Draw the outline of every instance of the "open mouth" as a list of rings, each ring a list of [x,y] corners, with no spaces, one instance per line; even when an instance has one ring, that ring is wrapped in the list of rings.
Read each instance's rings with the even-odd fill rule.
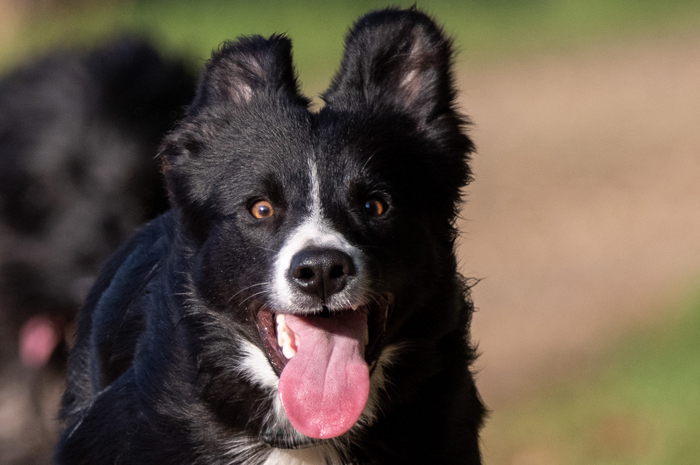
[[[257,324],[269,361],[280,377],[279,388],[280,401],[290,421],[296,430],[309,437],[323,439],[339,436],[351,428],[358,420],[368,399],[370,373],[377,361],[384,336],[388,313],[392,300],[389,294],[370,304],[339,310],[331,311],[326,308],[316,314],[304,314],[278,313],[262,305],[257,312]]]

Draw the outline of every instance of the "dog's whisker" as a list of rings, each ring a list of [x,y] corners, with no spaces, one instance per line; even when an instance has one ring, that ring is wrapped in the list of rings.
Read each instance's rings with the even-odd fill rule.
[[[254,298],[259,295],[266,293],[268,291],[261,291],[251,295],[242,301],[238,304],[239,307],[243,306],[243,304],[249,300]]]
[[[279,253],[279,250],[277,250],[261,246],[254,246],[257,248],[268,251],[275,253]]]
[[[269,285],[272,283],[268,282],[263,282],[259,283],[253,284],[244,288],[237,292],[229,298],[227,303],[229,303],[237,296],[245,291],[250,289],[254,287],[261,286]]]
[[[368,158],[363,165],[360,171],[364,173],[367,166],[373,158],[379,151],[381,149],[376,149]]]

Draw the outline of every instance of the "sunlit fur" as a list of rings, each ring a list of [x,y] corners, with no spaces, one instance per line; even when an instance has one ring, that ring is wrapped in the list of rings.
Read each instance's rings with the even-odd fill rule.
[[[478,434],[484,412],[469,368],[475,356],[468,337],[472,309],[468,287],[456,268],[454,223],[463,188],[470,179],[468,157],[474,147],[465,132],[466,120],[455,110],[451,43],[429,17],[416,10],[385,9],[360,18],[347,37],[344,57],[317,114],[309,110],[309,100],[300,94],[291,59],[291,42],[282,36],[244,38],[222,45],[205,67],[196,96],[185,117],[164,142],[160,153],[173,212],[154,220],[126,244],[106,264],[82,314],[63,410],[65,432],[56,455],[58,464],[128,464],[349,463],[373,464],[442,463],[480,464]],[[362,303],[375,312],[388,310],[385,329],[374,334],[381,345],[371,371],[369,402],[356,424],[338,438],[310,440],[291,427],[277,394],[277,379],[255,319],[259,308],[286,313],[335,312]],[[293,255],[311,246],[343,252],[358,268],[331,297],[305,293],[286,282]],[[274,214],[262,219],[250,214],[250,207],[262,199],[273,206]],[[382,215],[373,215],[364,207],[370,199],[380,199],[386,207]]]

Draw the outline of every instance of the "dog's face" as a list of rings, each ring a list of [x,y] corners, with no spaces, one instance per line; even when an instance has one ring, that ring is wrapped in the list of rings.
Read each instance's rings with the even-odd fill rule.
[[[285,413],[297,431],[312,438],[332,438],[349,431],[366,408],[371,389],[373,369],[388,343],[400,341],[400,330],[440,286],[440,280],[452,280],[443,263],[450,262],[454,235],[452,224],[461,188],[470,178],[466,160],[472,146],[462,129],[463,121],[455,111],[450,69],[451,53],[448,41],[428,17],[413,11],[388,10],[364,17],[349,35],[341,68],[324,97],[327,105],[318,113],[309,112],[307,99],[299,95],[291,61],[289,41],[282,37],[244,39],[224,46],[209,62],[188,117],[163,145],[164,170],[174,208],[178,210],[187,235],[197,249],[193,272],[198,293],[210,309],[230,316],[246,339],[265,354]]]

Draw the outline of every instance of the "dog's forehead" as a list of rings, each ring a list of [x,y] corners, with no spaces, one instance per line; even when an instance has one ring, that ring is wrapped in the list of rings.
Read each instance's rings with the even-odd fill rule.
[[[342,114],[332,111],[324,111],[315,114],[304,111],[277,108],[253,113],[232,121],[219,137],[214,151],[225,156],[229,160],[215,168],[220,171],[221,191],[227,204],[234,196],[239,203],[259,196],[284,201],[293,211],[306,212],[314,201],[327,209],[345,205],[355,191],[361,186],[371,184],[384,176],[384,171],[370,169],[379,158],[384,158],[378,147],[390,145],[386,139],[386,131],[380,131],[355,114]]]
[[[304,180],[308,183],[312,175],[324,179],[347,180],[358,173],[362,167],[367,149],[362,143],[363,135],[346,123],[315,121],[310,124],[301,124],[300,122],[284,118],[262,127],[252,127],[242,135],[239,145],[242,165],[240,169],[259,176],[271,173],[282,182],[293,184]]]

